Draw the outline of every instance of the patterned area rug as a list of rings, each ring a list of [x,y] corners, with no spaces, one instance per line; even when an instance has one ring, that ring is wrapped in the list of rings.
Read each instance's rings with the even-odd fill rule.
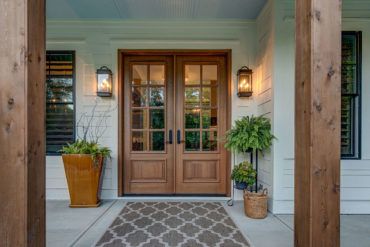
[[[99,241],[96,246],[103,247],[139,246],[140,247],[161,247],[170,246],[193,247],[209,246],[216,247],[241,247],[250,246],[221,204],[213,202],[132,202],[127,204]]]

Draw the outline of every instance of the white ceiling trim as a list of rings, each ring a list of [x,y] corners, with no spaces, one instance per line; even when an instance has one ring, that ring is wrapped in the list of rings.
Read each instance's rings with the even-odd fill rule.
[[[161,19],[165,20],[182,19],[255,19],[261,11],[267,0],[47,0],[47,19],[122,19],[126,20],[147,19]]]

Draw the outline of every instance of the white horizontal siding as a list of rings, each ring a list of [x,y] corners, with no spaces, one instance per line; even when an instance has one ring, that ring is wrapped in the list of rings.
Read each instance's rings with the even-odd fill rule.
[[[255,99],[256,103],[257,113],[256,115],[268,117],[273,122],[272,113],[273,109],[272,94],[273,53],[274,32],[273,23],[273,1],[268,1],[268,2],[257,18],[257,50],[256,61],[257,67],[255,72],[254,81],[256,90],[254,90],[256,95]],[[272,201],[273,195],[273,164],[271,151],[270,150],[259,155],[258,164],[258,184],[268,189],[269,195],[269,210],[272,211],[273,207]]]
[[[47,20],[47,50],[76,50],[76,103],[77,121],[83,112],[91,112],[96,100],[96,93],[95,70],[101,66],[106,65],[114,72],[114,91],[112,99],[99,99],[99,105],[96,109],[96,114],[100,114],[107,109],[114,109],[106,118],[107,131],[100,141],[101,145],[107,146],[112,149],[112,160],[107,163],[104,174],[102,196],[104,198],[117,198],[117,189],[118,165],[117,161],[118,145],[118,122],[117,99],[118,94],[117,77],[117,71],[118,49],[232,49],[232,119],[236,119],[250,114],[255,113],[255,102],[251,99],[241,99],[237,97],[236,92],[237,85],[236,76],[237,70],[244,65],[254,68],[255,49],[256,43],[255,37],[256,25],[255,21],[171,21],[109,21],[105,20],[95,21],[83,21]],[[48,199],[68,199],[68,192],[61,157],[49,157],[47,159],[46,182]],[[246,157],[238,156],[237,161],[242,161]],[[93,127],[99,126],[97,122],[93,121]],[[237,195],[240,200],[241,195]]]
[[[294,199],[294,84],[294,19],[286,19],[287,15],[294,10],[293,1],[287,0],[277,7],[275,52],[274,71],[274,125],[275,133],[278,139],[275,143],[274,148],[274,213],[293,213]],[[341,165],[341,212],[351,214],[361,214],[370,213],[370,111],[367,107],[362,107],[362,160],[342,160]],[[343,0],[343,30],[359,31],[363,31],[362,68],[362,84],[363,106],[370,105],[370,98],[365,96],[370,94],[370,71],[366,69],[370,67],[370,1],[355,1]],[[369,14],[364,15],[365,12]]]

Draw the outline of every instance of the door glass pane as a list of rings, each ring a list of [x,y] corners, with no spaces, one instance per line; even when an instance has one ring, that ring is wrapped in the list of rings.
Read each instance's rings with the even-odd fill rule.
[[[202,81],[203,85],[216,85],[217,83],[217,65],[203,65],[202,68]]]
[[[204,129],[215,128],[217,127],[217,109],[202,109],[202,126]]]
[[[206,107],[217,106],[217,87],[203,87],[202,90],[202,106]]]
[[[136,85],[147,84],[147,65],[133,65],[132,82],[133,85]]]
[[[150,65],[150,84],[157,85],[164,85],[165,75],[165,69],[164,65]]]
[[[185,112],[185,128],[188,129],[193,129],[200,128],[200,109],[186,109]]]
[[[146,151],[147,149],[147,132],[145,131],[133,131],[132,134],[132,151]]]
[[[165,142],[165,132],[163,131],[153,131],[155,132],[150,132],[150,151],[163,151],[165,146],[164,144]]]
[[[200,83],[200,65],[185,65],[185,85],[199,85]]]
[[[164,118],[165,118],[164,114],[164,110],[162,109],[150,109],[150,128],[153,129],[164,129],[165,127],[165,122]]]
[[[188,107],[195,107],[200,105],[200,87],[188,87],[186,88],[185,89],[185,106]]]
[[[185,150],[188,151],[199,151],[200,149],[200,132],[198,131],[186,131],[185,134]]]
[[[157,106],[157,107],[165,105],[164,104],[164,88],[162,87],[151,87],[149,90],[150,97],[149,101],[149,105],[152,106]]]
[[[133,109],[132,112],[132,129],[146,129],[147,127],[147,110],[145,109]]]
[[[135,107],[142,107],[146,106],[147,96],[147,88],[145,87],[132,87],[132,106]]]
[[[216,151],[217,149],[217,132],[215,131],[204,131],[202,134],[202,150],[205,151]]]

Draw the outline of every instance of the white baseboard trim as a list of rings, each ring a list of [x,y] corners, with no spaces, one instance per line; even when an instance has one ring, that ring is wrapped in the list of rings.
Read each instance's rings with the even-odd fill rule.
[[[341,214],[370,214],[370,200],[366,201],[341,201]]]
[[[269,202],[272,203],[272,211],[270,211],[274,214],[293,214],[294,212],[294,201],[290,200],[273,200]]]
[[[370,200],[366,201],[351,201],[343,200],[340,205],[341,209],[341,214],[370,214]],[[294,201],[290,200],[273,200],[273,201],[269,203],[272,203],[272,211],[270,211],[274,214],[293,214],[294,212]]]
[[[62,189],[46,189],[46,200],[69,200],[69,194],[68,189],[60,188]],[[117,198],[118,191],[116,190],[103,189],[101,192],[101,196],[100,194],[101,199],[117,199],[118,197]]]
[[[117,190],[107,190],[103,189],[101,193],[101,199],[116,199],[128,201],[227,201],[230,197],[190,197],[168,196],[161,197],[157,196],[143,196],[117,197]],[[370,214],[370,200],[362,200],[350,201],[346,200],[341,202],[341,214]],[[269,203],[268,210],[274,214],[294,214],[294,200],[274,200],[269,197]],[[46,189],[46,200],[69,200],[69,193],[67,189]],[[239,194],[234,200],[243,200]]]

